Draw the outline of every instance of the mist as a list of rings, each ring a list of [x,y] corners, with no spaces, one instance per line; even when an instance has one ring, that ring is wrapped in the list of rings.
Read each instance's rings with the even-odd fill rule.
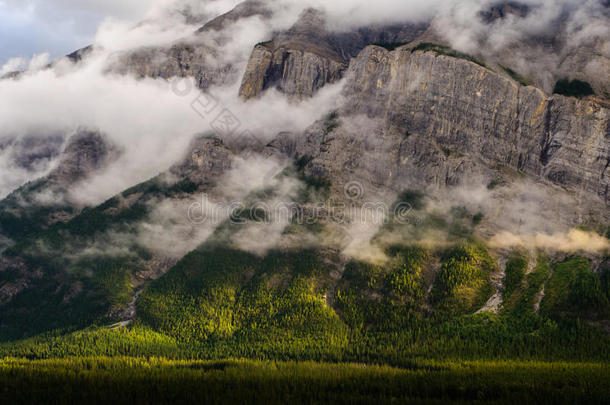
[[[518,235],[508,232],[502,232],[492,238],[489,242],[491,247],[496,248],[513,248],[517,247],[531,249],[536,249],[549,250],[557,252],[572,253],[582,252],[601,253],[610,249],[610,241],[606,238],[593,232],[587,232],[577,229],[573,229],[566,233],[546,234],[541,233],[525,235]]]
[[[237,73],[231,82],[211,87],[207,92],[218,100],[220,106],[239,120],[239,132],[248,130],[264,145],[283,131],[296,136],[329,111],[341,107],[343,82],[326,86],[312,98],[296,103],[274,90],[267,91],[262,97],[246,102],[238,97],[240,81],[253,48],[259,42],[269,40],[276,31],[289,28],[305,8],[314,7],[324,11],[329,31],[344,31],[364,26],[400,23],[429,23],[434,35],[459,50],[492,58],[507,48],[514,50],[513,59],[523,72],[540,71],[547,86],[551,84],[551,66],[557,66],[560,52],[536,53],[535,63],[515,45],[528,39],[549,36],[558,32],[558,20],[569,39],[559,47],[574,47],[596,38],[608,39],[607,8],[599,1],[552,0],[524,0],[529,11],[525,17],[511,16],[486,24],[479,14],[498,2],[487,0],[434,0],[424,3],[412,0],[382,0],[373,3],[364,1],[278,0],[267,2],[274,15],[269,19],[254,16],[226,26],[223,30],[193,35],[205,22],[232,9],[239,0],[194,1],[157,0],[141,18],[133,20],[106,19],[101,23],[93,40],[93,52],[76,64],[63,58],[50,65],[50,55],[44,54],[10,59],[0,70],[0,76],[22,69],[20,77],[0,81],[0,138],[9,140],[0,152],[0,198],[30,180],[44,176],[57,164],[58,152],[28,168],[20,167],[15,158],[15,145],[31,136],[44,141],[63,137],[63,146],[78,127],[94,128],[104,134],[123,153],[116,161],[84,182],[73,185],[69,191],[71,199],[85,206],[94,206],[130,187],[164,172],[187,156],[189,144],[196,135],[213,133],[212,117],[203,117],[193,109],[193,103],[202,94],[191,79],[140,78],[113,73],[112,65],[121,56],[137,50],[170,46],[178,41],[210,47],[209,63],[216,68],[232,67]],[[487,190],[482,182],[452,191],[451,197],[437,197],[433,209],[446,214],[456,202],[485,213],[482,233],[499,248],[530,243],[543,247],[554,243],[568,251],[590,247],[598,252],[608,241],[574,231],[575,224],[570,219],[558,224],[540,214],[542,205],[549,201],[571,207],[569,197],[526,185],[516,186],[518,198],[507,201]],[[214,226],[195,229],[185,221],[186,201],[159,201],[149,221],[140,224],[138,240],[145,246],[157,248],[168,245],[168,238],[183,241],[164,253],[177,258],[206,240],[215,230]],[[256,159],[246,162],[236,161],[235,169],[221,181],[222,188],[216,191],[224,201],[245,197],[259,186],[265,162]],[[380,230],[381,218],[371,222],[360,221],[344,228],[339,244],[346,255],[376,261],[384,254],[369,242]],[[253,222],[235,234],[233,242],[245,250],[261,254],[282,242],[287,220],[279,219],[269,224]],[[291,201],[301,186],[295,178],[275,185],[280,191],[270,202]],[[309,243],[325,243],[335,238],[332,234],[308,239]],[[604,63],[588,66],[595,72],[603,71]],[[610,48],[606,42],[601,48],[607,58]],[[439,239],[434,233],[419,241]],[[287,163],[273,161],[278,168]]]

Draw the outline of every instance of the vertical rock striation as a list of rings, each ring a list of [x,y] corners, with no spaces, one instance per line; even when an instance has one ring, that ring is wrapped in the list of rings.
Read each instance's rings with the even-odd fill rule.
[[[347,175],[368,177],[371,183],[399,189],[405,182],[420,187],[431,184],[442,186],[456,184],[475,173],[482,173],[498,165],[506,166],[573,191],[589,193],[610,204],[609,184],[610,138],[608,104],[597,98],[577,99],[555,95],[550,97],[537,88],[524,86],[487,68],[467,60],[403,47],[391,52],[381,47],[372,46],[366,48],[350,65],[344,92],[348,104],[341,110],[342,126],[328,133],[321,122],[314,126],[298,142],[297,153],[312,155],[311,169],[335,179],[341,179]]]

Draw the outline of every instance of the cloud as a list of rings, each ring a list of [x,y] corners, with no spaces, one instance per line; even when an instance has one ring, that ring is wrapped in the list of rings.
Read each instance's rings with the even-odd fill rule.
[[[50,54],[48,53],[44,53],[42,54],[38,54],[33,56],[29,61],[27,70],[30,71],[36,71],[45,68],[50,62]]]
[[[414,0],[381,0],[374,2],[363,0],[340,0],[336,1],[314,0],[280,0],[269,3],[277,16],[287,24],[291,24],[295,22],[298,16],[304,9],[311,8],[324,11],[329,21],[328,26],[333,29],[346,30],[374,24],[388,24],[407,21],[414,22],[420,22],[428,20],[433,17],[438,10],[454,0],[430,0],[425,2]],[[283,25],[279,21],[277,25]]]
[[[182,10],[186,6],[196,8],[196,2],[156,1],[142,24],[135,25],[124,21],[108,20],[101,25],[96,36],[97,50],[81,64],[73,65],[64,61],[56,64],[53,69],[36,71],[48,62],[48,55],[34,56],[29,62],[24,59],[16,59],[2,69],[7,70],[27,64],[32,70],[18,80],[0,81],[0,135],[21,138],[34,134],[44,138],[46,134],[69,133],[81,126],[98,129],[126,153],[114,165],[73,190],[73,196],[84,203],[95,204],[139,182],[144,181],[164,171],[181,159],[193,136],[210,131],[215,117],[202,117],[194,111],[191,104],[200,95],[190,79],[187,95],[172,92],[172,83],[162,79],[143,79],[106,73],[110,62],[114,60],[116,51],[125,51],[151,45],[168,44],[193,32],[200,25],[188,23],[182,14],[161,12],[168,9]],[[270,91],[261,100],[245,103],[237,97],[241,75],[236,75],[233,81],[224,86],[216,87],[210,90],[220,101],[220,106],[235,116],[241,123],[240,131],[248,130],[265,143],[282,131],[301,131],[339,101],[340,84],[326,88],[315,98],[298,105],[289,103],[283,95]],[[242,23],[229,26],[225,32],[210,34],[224,36],[221,55],[215,62],[220,66],[234,64],[243,70],[255,43],[270,35],[269,27],[265,26],[257,16]],[[227,11],[236,2],[214,1],[198,6],[197,12],[212,15]],[[32,179],[41,173],[31,173]],[[0,190],[4,195],[10,190]],[[25,176],[19,176],[22,182]]]
[[[135,236],[126,234],[126,238],[135,241],[138,245],[153,251],[155,255],[178,259],[196,248],[211,236],[216,229],[228,216],[226,211],[218,204],[212,201],[204,195],[196,197],[201,201],[195,201],[202,204],[201,210],[206,213],[206,221],[196,224],[189,220],[189,211],[195,202],[191,199],[168,199],[151,203],[154,208],[148,219],[136,225],[134,230]]]
[[[157,258],[179,259],[205,242],[219,227],[227,222],[234,213],[247,208],[247,202],[252,201],[269,207],[294,199],[301,186],[298,180],[285,176],[277,176],[267,177],[268,173],[279,173],[289,163],[276,159],[254,155],[248,158],[234,157],[231,169],[220,178],[217,185],[204,193],[183,197],[156,199],[148,202],[150,213],[145,220],[131,226],[128,232],[111,229],[97,236],[85,246],[73,247],[72,258],[76,260],[84,256],[103,255],[128,254],[130,249],[124,247],[136,244],[153,252]],[[271,211],[268,221],[258,223],[235,221],[236,231],[231,237],[231,242],[240,249],[257,254],[263,254],[269,249],[276,247],[281,239],[284,230],[292,218],[278,215]],[[266,190],[273,190],[272,194],[264,200],[251,199],[252,193],[259,193]]]
[[[95,0],[2,0],[0,4],[0,12],[8,14],[22,22],[28,22],[50,27],[60,25],[71,25],[76,34],[91,32],[102,19],[111,16],[116,18],[129,19],[140,18],[154,4],[154,0],[132,0],[128,1],[116,0],[107,0],[103,1]]]
[[[21,57],[15,57],[8,60],[0,69],[0,77],[1,77],[9,73],[21,70],[26,66],[27,62],[25,58]]]
[[[4,138],[0,137],[0,199],[5,197],[12,191],[28,181],[48,174],[55,166],[63,146],[64,138],[59,135],[48,134],[47,138],[40,138],[36,135],[23,137],[18,139],[8,137]]]
[[[607,27],[599,16],[599,1],[526,0],[533,10],[526,18],[508,17],[490,24],[483,23],[477,14],[493,2],[486,0],[434,0],[427,2],[404,0],[363,1],[277,0],[269,3],[276,14],[269,22],[255,16],[230,25],[222,32],[213,32],[193,39],[190,34],[201,25],[201,21],[227,11],[237,4],[237,0],[195,1],[173,1],[169,0],[125,2],[74,1],[63,0],[54,2],[31,1],[27,2],[6,1],[0,4],[0,13],[18,16],[24,28],[43,20],[41,33],[61,20],[60,35],[67,37],[67,32],[80,32],[99,47],[83,62],[76,65],[64,61],[47,70],[39,70],[49,62],[49,54],[9,60],[2,68],[3,73],[28,66],[29,72],[18,80],[0,80],[0,138],[23,139],[34,134],[40,139],[50,139],[58,134],[68,134],[80,126],[92,127],[103,133],[125,153],[109,167],[71,190],[72,197],[85,204],[94,205],[136,184],[163,172],[182,159],[194,135],[210,132],[219,111],[227,111],[239,121],[239,132],[247,130],[264,144],[283,131],[299,133],[325,113],[341,104],[342,82],[324,87],[314,98],[298,103],[289,102],[284,95],[271,89],[259,99],[245,102],[238,98],[240,73],[231,82],[210,88],[220,107],[213,115],[204,116],[193,110],[193,103],[201,95],[190,78],[181,82],[189,90],[180,94],[171,87],[178,82],[150,78],[142,79],[108,73],[109,63],[121,52],[152,46],[165,46],[184,37],[213,48],[222,42],[217,52],[208,56],[216,68],[231,66],[242,74],[255,43],[268,39],[274,31],[291,26],[304,8],[313,6],[325,10],[334,29],[346,29],[372,24],[431,21],[441,37],[460,50],[493,53],[529,37],[544,35],[556,29],[556,22],[566,14],[565,23],[576,44],[594,37],[607,35]],[[547,243],[550,239],[530,235],[562,235],[540,213],[541,201],[551,201],[554,197],[535,193],[527,186],[498,214],[498,202],[483,185],[453,193],[452,197],[483,211],[514,236],[535,243]],[[214,228],[195,230],[183,220],[184,201],[159,202],[150,221],[143,223],[139,231],[141,244],[160,248],[173,238],[185,240],[185,244],[168,251],[167,255],[178,256],[207,238]],[[254,158],[246,161],[237,160],[235,168],[223,180],[223,198],[242,198],[254,189],[262,187],[260,175],[282,163]],[[261,223],[251,224],[236,235],[234,242],[247,250],[259,253],[280,242],[287,222],[277,221],[271,226]],[[11,159],[12,150],[0,150],[0,197],[13,188],[47,172],[52,165],[52,158],[33,171],[16,167]],[[344,252],[374,259],[382,254],[368,245],[380,226],[364,222],[347,228],[344,232],[353,236]],[[524,67],[557,64],[552,54],[538,54],[538,64],[532,65],[522,55],[516,57]],[[288,182],[280,186],[282,198],[291,200],[294,184]],[[95,35],[88,33],[86,26],[95,24],[104,19]],[[569,236],[564,246],[572,246],[581,235]],[[351,124],[364,133],[361,120],[354,120]],[[591,69],[599,70],[604,66],[591,65]],[[71,10],[68,19],[61,12]],[[68,22],[83,16],[78,22]]]
[[[51,57],[57,58],[93,43],[100,24],[120,26],[134,26],[143,21],[167,21],[171,18],[176,26],[172,28],[175,32],[189,23],[198,28],[205,21],[228,11],[241,1],[237,0],[215,0],[211,1],[189,0],[12,0],[1,0],[0,5],[0,65],[12,57],[42,53],[50,53]]]
[[[193,87],[187,96],[175,94],[167,81],[160,79],[137,80],[133,77],[104,74],[105,54],[95,56],[86,64],[76,69],[70,67],[34,72],[17,81],[10,80],[0,82],[0,121],[3,133],[21,137],[36,133],[42,138],[58,133],[69,133],[76,128],[84,126],[98,129],[126,153],[105,172],[95,177],[76,192],[82,200],[92,203],[105,199],[126,188],[157,175],[182,158],[194,134],[210,132],[214,117],[206,119],[195,112],[191,105],[200,93]],[[249,129],[265,142],[281,131],[297,131],[303,129],[327,110],[336,100],[340,87],[328,87],[319,96],[300,105],[292,105],[281,95],[271,92],[261,99],[251,103],[245,103],[237,98],[236,83],[228,88],[214,88],[225,108],[231,111],[242,123],[242,130]]]
[[[93,39],[93,43],[97,46],[101,47],[108,51],[119,51],[149,46],[163,47],[181,38],[190,36],[200,25],[188,23],[182,14],[173,13],[154,19],[148,19],[136,24],[130,20],[124,20],[112,18],[106,18],[100,25]]]
[[[290,163],[260,157],[243,161],[235,168],[223,182],[223,189],[230,189],[232,195],[236,195],[234,191],[236,186],[244,190],[248,190],[241,200],[245,203],[249,202],[247,195],[257,191],[261,192],[272,190],[271,196],[256,198],[249,210],[258,221],[251,221],[238,226],[237,231],[231,237],[231,242],[241,249],[259,255],[263,255],[273,248],[277,248],[284,239],[284,231],[292,220],[290,207],[292,202],[296,199],[298,193],[302,188],[300,181],[292,177],[286,176],[272,176],[280,172]]]
[[[602,253],[610,248],[610,242],[607,238],[595,233],[574,229],[566,233],[545,234],[541,233],[526,235],[516,235],[510,232],[502,232],[492,238],[489,243],[492,248],[511,248],[518,247],[530,249],[544,249],[559,252],[571,253],[582,252],[593,252]]]
[[[7,61],[0,69],[0,78],[10,73],[28,71],[33,72],[44,68],[48,66],[51,60],[49,53],[43,53],[41,54],[34,54],[31,58],[19,57],[12,58]]]

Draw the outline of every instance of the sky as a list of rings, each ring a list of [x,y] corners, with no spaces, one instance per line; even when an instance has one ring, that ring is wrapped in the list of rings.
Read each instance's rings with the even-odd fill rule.
[[[0,66],[13,57],[22,57],[29,58],[36,54],[49,53],[52,58],[59,57],[91,44],[100,22],[107,18],[124,19],[136,19],[144,14],[150,7],[153,0],[12,0],[0,0]]]

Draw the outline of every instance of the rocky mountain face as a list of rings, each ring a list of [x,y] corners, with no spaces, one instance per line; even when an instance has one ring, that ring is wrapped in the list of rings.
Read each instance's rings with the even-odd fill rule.
[[[406,189],[416,193],[452,192],[475,182],[489,193],[495,204],[483,217],[467,213],[451,221],[466,223],[468,237],[489,237],[502,230],[547,231],[540,223],[574,227],[593,224],[606,225],[610,220],[610,127],[607,77],[597,77],[597,95],[580,98],[548,94],[538,76],[528,85],[502,66],[515,55],[499,55],[496,61],[481,60],[429,41],[443,42],[433,23],[362,27],[345,32],[331,31],[320,11],[306,10],[293,27],[254,47],[244,72],[223,58],[224,29],[250,17],[272,18],[272,11],[262,1],[249,1],[206,24],[192,36],[167,47],[146,48],[115,55],[108,71],[153,78],[192,77],[202,91],[218,85],[240,84],[239,95],[245,104],[274,88],[295,104],[314,96],[324,86],[342,81],[344,104],[313,123],[302,133],[280,133],[260,153],[214,136],[196,136],[185,156],[167,172],[118,195],[99,206],[86,210],[65,199],[68,187],[111,164],[119,151],[96,131],[82,131],[65,147],[59,165],[47,177],[19,189],[0,204],[0,233],[11,239],[0,267],[0,276],[10,274],[0,286],[0,307],[10,313],[1,322],[15,326],[18,315],[36,306],[16,299],[26,290],[53,299],[58,308],[50,327],[64,326],[62,317],[84,303],[95,302],[94,315],[124,321],[136,317],[135,304],[145,283],[160,278],[201,241],[213,237],[234,243],[240,237],[275,247],[314,246],[322,240],[335,256],[340,256],[344,241],[332,232],[348,234],[346,224],[335,225],[327,212],[321,213],[321,224],[260,231],[264,222],[240,212],[249,227],[237,231],[224,223],[216,229],[200,230],[183,217],[197,192],[222,201],[226,196],[222,186],[231,170],[251,155],[291,162],[279,174],[301,185],[300,193],[279,192],[271,187],[253,191],[257,197],[270,200],[288,195],[309,209],[317,197],[339,202],[350,198],[345,186],[354,180],[365,188],[353,202],[361,205],[367,197],[390,203]],[[506,18],[524,18],[531,11],[515,2],[493,7],[479,16],[489,25]],[[326,305],[333,307],[335,288],[343,282],[346,257],[332,261]],[[575,52],[566,68],[589,79],[585,65],[596,47]],[[426,287],[431,289],[440,270],[440,262],[426,263]],[[539,210],[536,224],[519,210],[529,203]],[[504,273],[493,264],[485,275],[501,281]],[[530,189],[541,192],[540,200],[528,201]],[[596,54],[597,63],[607,67],[607,57]],[[493,253],[505,261],[510,252],[499,250]],[[38,197],[50,195],[55,204],[47,205]],[[169,249],[173,245],[187,246],[187,251]],[[468,310],[482,303],[478,295]],[[84,326],[91,318],[73,320]],[[501,296],[502,282],[498,282],[496,296]],[[245,178],[252,167],[237,174]],[[542,47],[558,45],[542,41]],[[87,52],[75,55],[79,61]],[[608,263],[596,256],[596,263]],[[430,220],[450,225],[446,220]]]
[[[312,96],[314,92],[326,84],[335,82],[342,77],[342,72],[347,68],[345,59],[334,49],[330,45],[329,37],[325,34],[324,20],[316,10],[307,10],[296,25],[287,32],[280,34],[273,40],[267,43],[256,45],[247,68],[240,91],[240,95],[245,98],[255,97],[267,88],[275,87],[285,94],[300,97]]]
[[[238,80],[238,72],[231,62],[223,59],[222,47],[229,39],[222,31],[241,20],[257,16],[263,19],[270,17],[271,13],[263,1],[251,0],[242,3],[232,10],[208,22],[199,29],[190,37],[180,41],[168,48],[162,47],[151,47],[122,53],[116,56],[116,60],[109,65],[109,70],[122,74],[133,74],[140,78],[147,77],[168,79],[174,77],[189,77],[194,79],[196,84],[203,91],[214,85],[225,85]]]
[[[315,50],[305,49],[297,44],[291,44],[290,49],[283,46],[277,46],[273,43],[257,45],[249,62],[247,72],[243,80],[239,95],[247,99],[257,96],[264,90],[274,87],[286,94],[298,97],[309,97],[326,84],[338,81],[346,67],[345,63],[331,53],[326,52],[322,49]]]
[[[277,33],[272,40],[257,45],[252,54],[242,81],[240,95],[246,99],[255,97],[268,88],[276,88],[283,93],[297,99],[309,97],[326,84],[334,83],[343,77],[351,58],[355,56],[367,45],[378,42],[391,43],[411,42],[426,29],[426,25],[415,25],[379,27],[366,27],[354,32],[330,32],[327,27],[325,18],[318,10],[308,9],[301,16],[295,25],[285,32]]]
[[[196,84],[203,91],[214,85],[222,85],[232,81],[236,76],[237,72],[230,64],[218,66],[213,60],[218,54],[215,48],[202,44],[184,43],[173,45],[170,49],[160,48],[152,48],[144,49],[117,56],[117,62],[111,64],[110,70],[120,74],[132,74],[141,78],[148,77],[169,79],[173,77],[189,77],[194,79]]]
[[[120,152],[106,137],[98,132],[82,129],[68,139],[67,143],[60,155],[58,165],[45,176],[21,187],[13,192],[6,198],[0,202],[0,233],[9,239],[9,244],[17,241],[29,234],[42,230],[58,222],[67,221],[76,216],[83,207],[79,202],[70,200],[69,192],[70,188],[105,168],[119,156]],[[0,244],[0,250],[6,247],[7,242]]]
[[[55,184],[66,187],[78,181],[82,180],[107,166],[111,162],[117,158],[120,153],[115,146],[110,143],[103,135],[96,131],[84,130],[80,130],[78,133],[70,138],[57,167],[49,174],[48,179]]]
[[[443,32],[443,20],[385,26],[369,26],[346,32],[329,32],[325,18],[318,10],[307,10],[290,30],[276,34],[271,41],[256,46],[242,83],[241,95],[246,98],[253,97],[268,87],[276,87],[289,95],[300,96],[285,77],[299,80],[302,75],[302,82],[306,96],[324,85],[324,79],[334,83],[342,75],[351,58],[356,56],[366,45],[379,44],[395,46],[408,43],[431,42],[449,46],[450,42]],[[590,82],[598,93],[607,98],[610,93],[605,72],[610,71],[610,56],[607,51],[607,39],[602,35],[594,36],[586,43],[574,45],[570,37],[572,28],[558,20],[555,32],[500,46],[493,44],[482,44],[487,62],[499,71],[512,67],[525,75],[524,79],[547,92],[551,91],[555,82],[562,77],[576,78]],[[479,17],[485,26],[503,23],[508,19],[522,19],[531,15],[532,8],[519,2],[499,2],[480,12]],[[599,24],[606,20],[607,16],[600,16]],[[306,63],[300,60],[304,58],[314,59]],[[331,62],[342,62],[344,66],[335,65]],[[478,38],[484,42],[486,38]],[[540,69],[543,64],[546,69]]]
[[[194,140],[189,148],[187,155],[183,161],[178,163],[170,169],[170,174],[177,177],[191,182],[201,188],[209,189],[214,185],[216,180],[222,176],[225,172],[231,168],[233,153],[220,139],[203,137]]]
[[[434,29],[424,25],[405,29],[399,34],[391,27],[378,28],[376,33],[329,34],[325,29],[324,17],[310,9],[289,32],[277,34],[273,41],[255,46],[239,92],[245,99],[255,97],[271,86],[296,99],[308,98],[326,84],[345,78],[344,96],[347,102],[339,113],[341,123],[329,130],[324,122],[317,123],[303,136],[296,136],[293,145],[283,148],[298,156],[311,155],[310,172],[327,177],[337,184],[345,184],[350,177],[369,180],[370,184],[399,190],[406,187],[445,186],[457,185],[472,176],[495,177],[494,167],[505,166],[576,193],[590,194],[603,205],[609,203],[609,146],[608,101],[602,97],[580,99],[548,94],[537,88],[517,82],[498,65],[489,66],[465,55],[449,52],[442,46],[421,43],[422,38],[435,39]],[[496,6],[480,16],[490,24],[507,16],[526,17],[530,9],[515,2]],[[362,125],[349,125],[364,118],[367,135],[363,135]],[[343,37],[354,47],[347,50],[341,46]],[[393,49],[404,41],[412,44]],[[377,41],[381,46],[369,46]]]
[[[431,52],[419,51],[406,47],[391,52],[383,48],[372,46],[365,49],[350,65],[343,94],[348,101],[341,113],[344,122],[360,115],[370,120],[370,134],[361,137],[376,144],[378,156],[392,156],[364,168],[359,144],[352,146],[352,140],[359,136],[344,129],[327,133],[314,131],[298,141],[297,153],[319,157],[317,165],[333,179],[348,168],[360,166],[362,172],[376,173],[376,183],[404,188],[406,179],[416,179],[420,186],[427,184],[443,186],[461,183],[476,167],[504,165],[575,191],[590,193],[609,204],[608,127],[609,114],[607,102],[599,99],[582,100],[555,95],[550,97],[535,87],[526,87],[473,62]]]

